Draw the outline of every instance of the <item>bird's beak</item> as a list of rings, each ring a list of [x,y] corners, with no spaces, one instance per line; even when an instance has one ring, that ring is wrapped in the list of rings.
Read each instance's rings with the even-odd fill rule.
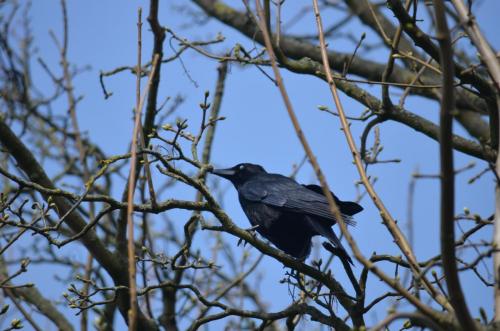
[[[229,169],[216,169],[212,170],[212,173],[218,176],[228,179],[234,176],[235,174],[235,170],[231,168],[227,168]]]

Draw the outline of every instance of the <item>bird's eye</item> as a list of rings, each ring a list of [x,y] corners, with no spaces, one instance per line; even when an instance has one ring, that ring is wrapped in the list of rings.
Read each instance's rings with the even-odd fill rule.
[[[245,169],[245,166],[244,165],[240,165],[239,168],[240,172],[241,171]]]

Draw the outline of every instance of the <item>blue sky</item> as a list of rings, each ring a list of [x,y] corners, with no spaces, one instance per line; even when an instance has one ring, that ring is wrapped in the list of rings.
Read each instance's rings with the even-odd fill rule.
[[[136,26],[137,8],[142,5],[147,16],[147,1],[81,1],[69,0],[68,4],[69,26],[69,59],[74,65],[92,67],[75,78],[76,94],[84,97],[78,106],[78,118],[81,128],[91,140],[102,146],[108,156],[127,152],[132,131],[132,111],[135,95],[135,76],[125,73],[106,79],[107,87],[114,95],[105,101],[98,80],[99,71],[106,71],[122,65],[136,65]],[[212,160],[216,166],[231,166],[240,162],[261,163],[268,171],[288,174],[304,155],[276,87],[256,69],[232,64],[228,75],[221,113],[227,119],[219,124],[215,139]],[[356,198],[355,183],[359,177],[353,165],[338,119],[317,109],[317,105],[333,106],[328,86],[317,78],[292,74],[282,71],[287,89],[305,132],[334,192],[343,200]],[[381,159],[400,158],[402,162],[370,166],[369,174],[378,178],[376,189],[393,215],[406,231],[408,185],[415,170],[428,174],[438,174],[438,143],[406,127],[393,122],[380,125],[381,137],[384,148]],[[180,94],[186,98],[176,116],[187,118],[193,131],[198,128],[200,111],[198,107],[206,90],[214,91],[217,62],[207,59],[190,50],[182,55],[185,70],[179,61],[163,66],[159,100]],[[418,259],[423,260],[439,253],[439,186],[435,179],[417,181],[414,204],[415,250]],[[239,43],[250,49],[255,45],[251,40],[213,20],[201,28],[192,25],[188,11],[179,8],[186,5],[189,10],[199,10],[187,1],[162,2],[159,22],[191,40],[209,40],[221,31],[227,41],[211,49],[219,53]],[[59,34],[62,26],[59,2],[54,0],[32,2],[31,23],[39,55],[53,68],[57,68],[57,52],[47,31],[52,30]],[[397,250],[383,225],[372,202],[365,198],[361,202],[365,210],[357,216],[358,226],[351,231],[366,257],[373,252],[397,254]],[[493,182],[491,176],[484,176],[471,186],[466,181],[487,165],[477,160],[475,168],[457,176],[457,213],[465,207],[487,218],[493,211]],[[265,277],[263,286],[274,311],[285,306],[290,302],[286,285],[278,284],[284,273],[281,265],[269,257],[259,266]],[[495,33],[500,1],[484,0],[478,17],[492,45],[499,49],[500,37]],[[479,305],[485,307],[489,317],[492,311],[492,291],[483,287],[471,290],[469,277],[465,277],[464,287],[469,290],[467,298],[475,316]],[[225,181],[222,186],[228,189],[223,201],[228,213],[239,226],[247,228],[249,224],[238,204],[236,193]],[[413,98],[406,103],[409,109],[436,122],[439,104],[421,98]],[[355,116],[364,112],[364,107],[342,94],[342,102],[349,115]],[[50,91],[50,80],[40,68],[34,66],[35,82],[41,90]],[[315,32],[315,21],[308,15],[292,28],[292,32],[306,31]],[[151,38],[148,25],[144,24],[143,43],[144,59],[150,58]],[[305,183],[315,182],[315,176],[307,163],[298,175],[298,180]],[[47,285],[41,287],[45,294],[61,288],[51,280],[53,269],[46,269]],[[284,20],[309,2],[287,2]],[[383,284],[371,276],[368,286],[372,288],[371,296],[387,290]],[[346,52],[353,49],[353,44],[334,40],[329,46]],[[455,152],[457,169],[468,164],[472,158]],[[352,23],[352,33],[357,36],[367,31],[369,39],[372,34],[367,27]],[[363,124],[353,123],[353,130],[358,146]],[[384,61],[387,54],[372,52],[369,57]],[[340,19],[326,12],[324,18],[325,23]],[[166,56],[173,54],[167,39],[164,46]],[[192,197],[192,190],[177,193],[186,198]],[[339,280],[349,288],[343,273],[338,272]],[[385,315],[383,307],[378,310],[376,320]],[[373,86],[370,91],[379,97],[380,90]],[[483,239],[490,240],[491,232],[485,231]],[[75,258],[84,258],[84,253],[74,252]],[[125,184],[115,189],[117,198]],[[455,132],[463,134],[463,130],[456,124]],[[359,264],[355,271],[358,275],[362,268]],[[340,265],[334,264],[334,270],[341,270]],[[257,258],[257,250],[249,250]],[[196,83],[190,81],[185,69]],[[239,5],[240,1],[226,1]],[[201,239],[194,245],[203,245]],[[156,181],[166,180],[158,176]]]

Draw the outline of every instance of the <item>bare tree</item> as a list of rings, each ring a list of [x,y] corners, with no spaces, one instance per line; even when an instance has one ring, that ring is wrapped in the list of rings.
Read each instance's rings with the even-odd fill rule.
[[[142,9],[138,8],[137,25],[137,64],[102,69],[96,80],[104,99],[114,98],[108,81],[131,74],[136,78],[134,121],[129,153],[111,156],[80,128],[77,115],[81,98],[75,90],[75,78],[87,68],[71,65],[68,52],[70,22],[65,0],[61,0],[62,30],[50,33],[58,59],[37,55],[30,23],[30,5],[11,1],[1,1],[0,66],[0,180],[0,285],[6,303],[0,311],[3,329],[41,329],[46,325],[63,330],[86,329],[113,330],[125,322],[130,330],[264,329],[269,330],[292,329],[378,330],[415,328],[437,330],[498,330],[500,323],[500,255],[496,253],[500,240],[500,165],[499,156],[500,64],[475,15],[479,1],[357,0],[311,0],[293,16],[283,14],[291,3],[283,0],[245,1],[192,0],[174,8],[157,0],[150,0],[143,24]],[[306,158],[292,172],[293,177],[308,160],[339,222],[339,227],[361,269],[351,283],[344,284],[330,271],[334,255],[306,261],[297,260],[235,224],[221,203],[225,190],[208,180],[216,131],[224,129],[221,108],[229,67],[239,65],[257,69],[278,89]],[[368,257],[343,222],[324,174],[326,166],[319,163],[302,127],[282,74],[286,72],[321,79],[331,94],[331,106],[318,107],[339,121],[359,177],[359,198],[379,210],[379,221],[394,243],[397,254],[379,251]],[[426,261],[416,257],[411,228],[403,230],[379,194],[371,169],[400,160],[382,158],[381,124],[393,122],[409,128],[409,134],[422,135],[439,143],[440,159],[435,162],[441,173],[434,175],[416,173],[409,186],[408,219],[410,226],[416,180],[432,178],[440,182],[440,225],[431,229],[440,233],[440,251]],[[173,62],[185,66],[182,57],[187,51],[219,63],[213,89],[202,94],[196,119],[172,119],[183,106],[183,96],[161,100],[162,68]],[[457,214],[454,176],[474,167],[456,168],[453,161],[458,151],[484,166],[469,180],[472,186],[480,177],[492,176],[497,192],[484,192],[485,197],[497,197],[493,215],[481,215],[467,209]],[[256,275],[264,255],[285,266],[283,282],[290,288],[289,305],[281,310],[271,310],[258,285],[261,279]],[[159,9],[184,14],[192,29],[201,29],[211,21],[240,33],[241,42],[227,41],[223,32],[210,39],[191,40],[160,22]],[[60,286],[49,297],[30,269],[39,264],[58,273]],[[479,287],[491,290],[495,306],[472,312],[466,301]],[[412,109],[412,100],[423,100],[440,110],[438,123]],[[348,97],[366,108],[362,114],[347,113],[342,105]],[[36,88],[33,66],[50,78],[50,88]],[[313,17],[306,33],[288,32],[305,17]],[[366,316],[379,307],[388,308],[385,315],[369,322]],[[85,253],[85,259],[74,259],[62,250],[68,247]],[[152,49],[143,50],[143,34],[152,34]],[[366,27],[370,34],[351,32],[356,23]],[[178,192],[188,188],[193,198],[186,199]],[[384,285],[368,283],[369,275],[381,280]],[[363,132],[358,140],[350,126],[356,126]],[[473,275],[473,283],[462,284],[465,275]],[[231,245],[233,237],[246,245]],[[384,61],[370,59],[374,52]],[[68,307],[79,317],[69,316]],[[463,129],[452,130],[455,123]]]

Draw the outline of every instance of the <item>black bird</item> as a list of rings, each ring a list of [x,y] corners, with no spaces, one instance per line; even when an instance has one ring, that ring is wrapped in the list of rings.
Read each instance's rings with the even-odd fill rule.
[[[336,219],[330,212],[327,200],[322,191],[321,187],[317,185],[301,185],[291,178],[278,174],[268,174],[262,166],[248,163],[241,163],[231,168],[225,169],[215,169],[211,173],[230,180],[237,190],[240,203],[252,226],[256,228],[257,232],[287,254],[299,259],[305,259],[311,251],[311,237],[320,235],[328,239],[334,247],[324,244],[323,246],[331,251],[335,251],[339,258],[352,264],[351,260],[340,241],[331,228],[336,223]],[[352,215],[364,210],[361,206],[353,202],[341,201],[332,193],[346,224],[355,225]]]

